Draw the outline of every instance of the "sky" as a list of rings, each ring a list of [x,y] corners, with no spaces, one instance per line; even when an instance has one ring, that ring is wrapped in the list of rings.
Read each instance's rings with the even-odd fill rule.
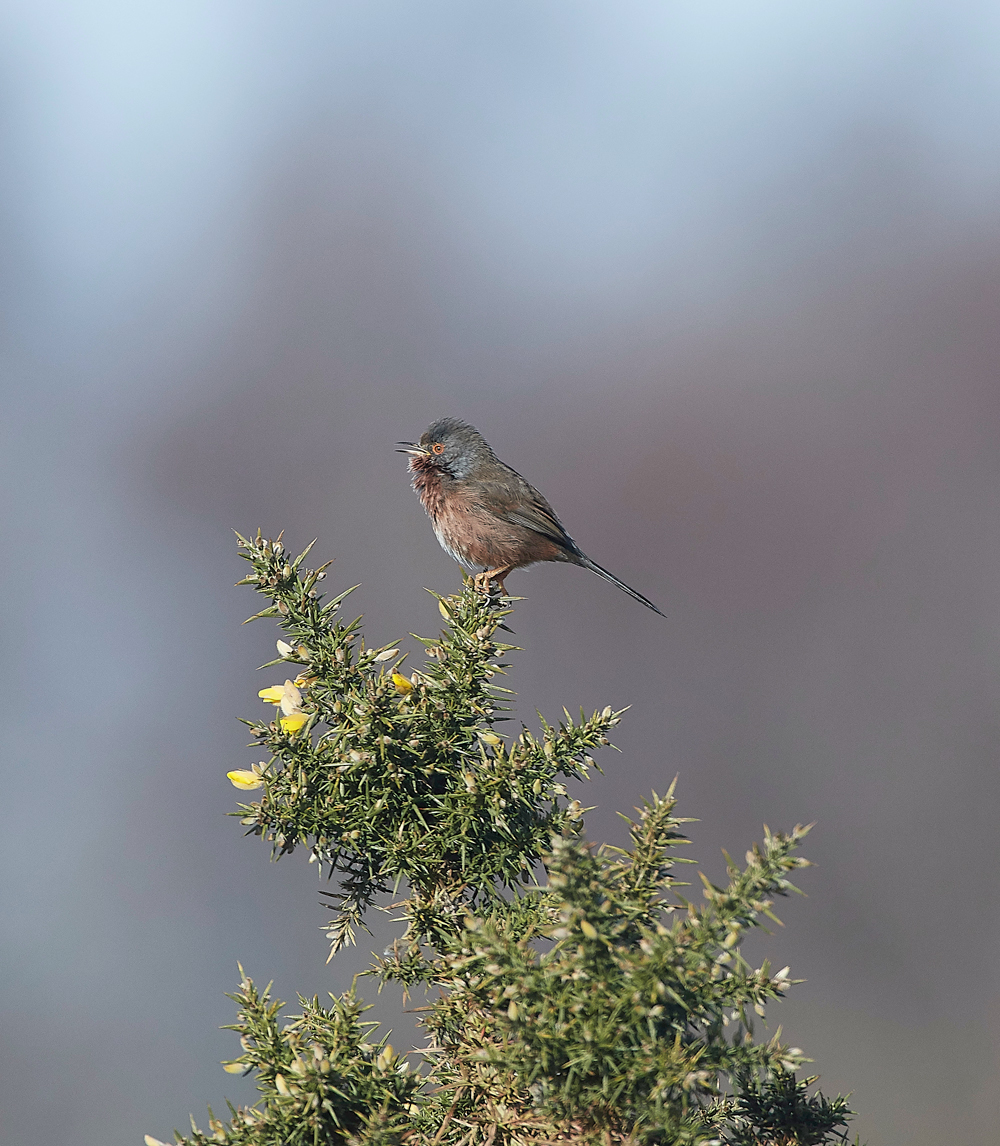
[[[362,583],[354,598],[378,644],[438,628],[431,589],[453,591],[458,570],[437,545],[392,448],[444,414],[466,418],[549,498],[583,549],[665,610],[664,622],[584,571],[547,566],[516,575],[518,715],[632,704],[605,772],[583,792],[591,837],[621,842],[616,816],[677,776],[681,813],[697,817],[691,851],[715,875],[763,831],[815,820],[803,890],[759,949],[804,979],[772,1017],[814,1060],[825,1091],[852,1091],[861,1138],[891,1146],[979,1145],[997,1123],[1000,986],[991,953],[997,937],[998,437],[1000,13],[984,4],[356,3],[36,3],[0,8],[2,372],[7,733],[1,758],[8,813],[3,833],[0,1142],[118,1146],[251,1098],[251,1086],[224,1074],[238,963],[282,998],[344,989],[369,960],[365,945],[328,964],[315,874],[295,855],[277,864],[226,815],[238,799],[224,773],[249,761],[237,717],[254,716],[275,634],[240,623],[252,610],[230,532],[261,527],[333,559],[330,588]],[[376,1013],[404,1039],[412,1020],[383,995]]]

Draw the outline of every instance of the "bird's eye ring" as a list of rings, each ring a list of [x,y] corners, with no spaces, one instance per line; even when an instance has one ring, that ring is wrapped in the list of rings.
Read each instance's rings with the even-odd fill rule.
[[[439,455],[444,452],[444,445],[441,443],[434,443],[431,447],[431,451],[435,454]]]

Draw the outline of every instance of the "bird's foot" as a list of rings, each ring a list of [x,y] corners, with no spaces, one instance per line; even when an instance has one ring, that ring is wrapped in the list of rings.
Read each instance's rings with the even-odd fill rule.
[[[506,596],[505,577],[510,572],[510,568],[501,568],[481,572],[474,577],[474,588],[492,599]],[[494,594],[492,587],[493,582],[498,586],[498,593]]]

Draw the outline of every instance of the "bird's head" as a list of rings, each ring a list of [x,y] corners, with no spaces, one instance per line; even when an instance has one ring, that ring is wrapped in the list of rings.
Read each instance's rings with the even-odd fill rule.
[[[411,469],[434,468],[455,479],[460,480],[474,476],[481,466],[497,461],[495,455],[481,434],[471,425],[454,418],[444,418],[432,424],[417,443],[399,443],[407,448],[397,451],[411,455]]]

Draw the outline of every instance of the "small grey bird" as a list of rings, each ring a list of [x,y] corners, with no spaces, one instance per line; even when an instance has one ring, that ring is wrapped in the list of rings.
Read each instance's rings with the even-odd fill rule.
[[[544,561],[568,562],[591,570],[658,614],[665,616],[653,603],[585,555],[565,529],[546,499],[514,470],[499,460],[477,429],[457,419],[445,418],[432,424],[417,443],[398,443],[408,448],[397,451],[408,454],[413,486],[430,518],[439,543],[456,561],[469,568],[483,567],[474,580],[478,589],[488,593],[491,580],[498,583],[501,593],[505,593],[504,580],[511,571]]]

